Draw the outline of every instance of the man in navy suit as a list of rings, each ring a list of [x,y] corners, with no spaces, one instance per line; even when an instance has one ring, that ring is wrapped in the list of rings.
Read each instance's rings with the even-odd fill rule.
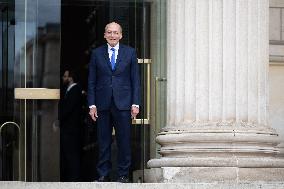
[[[112,129],[114,126],[115,129],[118,152],[117,162],[118,182],[129,182],[128,174],[131,161],[130,132],[131,134],[131,118],[135,118],[139,112],[140,94],[140,84],[139,71],[135,49],[132,48],[119,43],[119,42],[122,37],[122,29],[120,25],[114,22],[106,24],[104,37],[108,43],[95,49],[92,52],[89,69],[88,88],[88,102],[90,110],[89,113],[92,119],[97,122],[99,150],[99,161],[97,166],[97,170],[99,175],[98,182],[106,182],[110,181],[109,175],[111,168],[111,153]]]

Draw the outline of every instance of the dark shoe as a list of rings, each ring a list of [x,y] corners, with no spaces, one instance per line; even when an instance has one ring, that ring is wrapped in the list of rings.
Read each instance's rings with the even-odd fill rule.
[[[129,183],[129,178],[126,176],[120,176],[119,178],[118,176],[117,182],[124,183]]]
[[[96,181],[95,179],[95,182],[110,182],[110,178],[107,176],[103,176],[99,177]]]

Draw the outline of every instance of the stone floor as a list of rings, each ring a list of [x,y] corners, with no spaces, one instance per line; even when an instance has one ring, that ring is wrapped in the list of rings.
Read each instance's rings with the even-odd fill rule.
[[[237,184],[219,183],[185,183],[181,184],[177,183],[142,183],[144,184],[138,183],[131,183],[127,184],[110,182],[111,183],[93,183],[89,182],[83,183],[84,182],[76,183],[50,182],[19,182],[15,181],[11,182],[5,181],[0,181],[0,189],[184,189],[182,188],[189,189],[284,189],[284,183],[241,183]]]

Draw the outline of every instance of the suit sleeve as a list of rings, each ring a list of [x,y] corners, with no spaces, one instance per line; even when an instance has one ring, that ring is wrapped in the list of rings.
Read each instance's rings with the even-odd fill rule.
[[[88,82],[88,106],[95,105],[95,96],[96,80],[96,63],[95,52],[93,49],[89,65],[89,69]]]
[[[132,104],[140,105],[141,104],[140,100],[141,100],[140,94],[141,96],[140,87],[140,75],[139,68],[138,64],[137,57],[135,50],[133,48],[133,51],[131,59],[131,81],[132,87],[131,85],[132,91]]]

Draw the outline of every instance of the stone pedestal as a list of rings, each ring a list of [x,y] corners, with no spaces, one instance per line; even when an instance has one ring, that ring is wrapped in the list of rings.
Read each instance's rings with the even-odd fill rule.
[[[150,173],[147,174],[146,178],[145,178],[147,182],[179,183],[227,183],[234,184],[249,183],[253,184],[260,183],[283,183],[284,168],[249,168],[227,167],[163,167],[161,168],[151,169]]]
[[[152,168],[162,167],[162,182],[179,182],[188,181],[192,182],[223,181],[234,182],[250,180],[259,181],[284,181],[284,159],[275,156],[280,152],[276,147],[280,140],[277,133],[268,124],[268,51],[269,47],[268,32],[269,0],[228,0],[224,1],[206,0],[167,0],[167,17],[168,21],[167,30],[168,35],[167,56],[168,73],[167,126],[157,135],[157,141],[161,146],[160,154],[163,158],[150,160],[147,165]],[[250,178],[247,173],[252,174]]]

